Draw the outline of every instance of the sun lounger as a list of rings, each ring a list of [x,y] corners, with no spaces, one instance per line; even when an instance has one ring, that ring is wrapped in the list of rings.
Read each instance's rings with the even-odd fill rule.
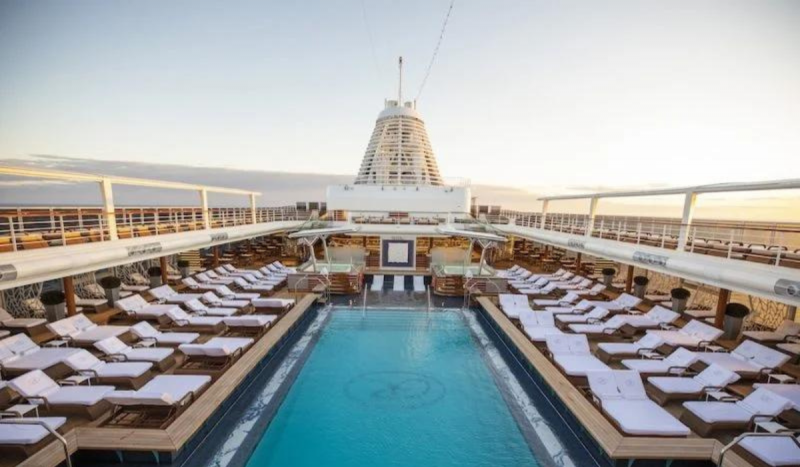
[[[207,304],[215,307],[234,308],[241,310],[245,310],[254,304],[251,300],[245,300],[225,299],[218,296],[212,291],[208,291],[202,294],[201,300]]]
[[[56,415],[74,415],[88,418],[93,420],[98,418],[110,409],[109,404],[102,398],[109,392],[114,390],[114,386],[68,386],[62,387],[40,370],[34,370],[9,381],[9,385],[26,400],[33,404],[39,405],[42,413]]]
[[[717,365],[711,365],[693,377],[673,376],[654,376],[647,379],[651,397],[662,406],[673,400],[680,400],[701,399],[706,392],[713,391],[721,391],[729,385],[741,379],[737,374]]]
[[[665,358],[659,358],[626,359],[621,361],[622,365],[631,370],[637,371],[645,377],[649,376],[664,375],[680,375],[687,371],[689,367],[698,360],[698,354],[683,348],[678,348]]]
[[[657,335],[663,340],[665,345],[677,347],[700,348],[713,342],[723,334],[723,331],[697,320],[692,320],[682,328],[677,330],[649,330],[648,333],[652,333]]]
[[[279,272],[284,272],[288,274],[295,273],[296,273],[296,268],[291,267],[287,267],[284,265],[279,261],[274,261],[270,266],[277,268]]]
[[[231,270],[223,266],[218,267],[214,268],[214,272],[223,277],[230,276],[246,277],[245,278],[251,277],[255,280],[260,280],[265,278],[267,276],[259,270],[247,270],[247,271],[235,269]]]
[[[776,343],[785,341],[787,337],[800,335],[800,324],[788,319],[783,321],[781,325],[774,331],[745,331],[743,334],[743,338],[765,343]]]
[[[519,293],[527,295],[549,295],[556,290],[557,286],[554,284],[550,283],[541,288],[526,288],[518,289]]]
[[[424,293],[426,291],[426,287],[424,282],[425,278],[426,277],[422,276],[416,275],[417,276],[413,276],[413,282],[414,292],[420,293]]]
[[[126,315],[138,320],[152,320],[159,321],[163,319],[169,310],[181,308],[177,305],[159,304],[150,304],[140,295],[133,295],[124,299],[115,302],[115,307],[120,309],[126,313]]]
[[[713,318],[716,314],[716,310],[710,310],[690,309],[685,311],[682,313],[694,319],[701,319]]]
[[[160,303],[177,304],[182,304],[189,300],[198,299],[203,295],[199,293],[191,294],[185,294],[179,293],[173,289],[168,285],[166,284],[149,290],[150,295]]]
[[[546,336],[562,334],[562,331],[555,326],[554,315],[550,312],[544,311],[522,312],[520,316],[520,321],[527,336],[534,342],[546,342]]]
[[[569,293],[564,296],[558,299],[534,299],[533,302],[535,306],[543,306],[541,307],[553,306],[568,307],[572,305],[580,299],[578,295],[573,293]]]
[[[83,298],[75,294],[74,297],[76,306],[83,309],[90,310],[93,312],[97,312],[106,308],[107,308],[108,303],[107,299],[102,298],[98,299],[87,298]]]
[[[239,274],[251,274],[259,278],[265,274],[258,270],[251,270],[253,269],[245,270],[237,268],[230,263],[226,263],[215,269],[217,271],[221,268],[227,271],[228,273],[236,275]]]
[[[544,310],[552,312],[555,314],[581,314],[585,313],[594,307],[591,301],[583,299],[574,306],[546,306]]]
[[[0,366],[7,377],[17,376],[33,370],[42,370],[53,378],[62,378],[71,372],[70,368],[64,364],[63,360],[79,350],[72,348],[41,348],[25,334],[16,334],[0,341]]]
[[[384,284],[384,276],[382,275],[375,275],[374,274],[372,283],[370,287],[371,292],[372,291],[379,291],[383,290]]]
[[[781,396],[791,401],[793,410],[800,412],[800,384],[761,383],[755,383],[753,386],[754,389],[763,388]]]
[[[650,328],[656,325],[651,317],[640,315],[630,315],[618,314],[604,322],[593,324],[570,324],[569,328],[572,332],[589,335],[595,338],[603,336],[610,336],[628,330],[633,330],[629,333],[634,333],[637,331]]]
[[[277,298],[262,298],[253,300],[252,303],[258,313],[266,311],[271,312],[284,312],[290,310],[295,304],[295,299]]]
[[[170,332],[160,332],[147,322],[141,322],[131,327],[131,332],[143,342],[152,341],[158,345],[162,345],[170,347],[191,343],[195,341],[200,337],[200,333]]]
[[[48,329],[61,338],[69,341],[80,347],[87,347],[92,345],[97,342],[110,337],[122,337],[128,334],[130,327],[126,326],[97,325],[83,314],[79,314],[51,323],[47,325]]]
[[[403,275],[395,275],[394,278],[393,287],[393,291],[405,291],[405,276]]]
[[[700,352],[699,360],[707,365],[715,364],[737,373],[743,378],[751,379],[760,377],[780,367],[790,359],[789,355],[774,349],[765,346],[754,341],[745,340],[729,353],[721,352]]]
[[[211,377],[206,375],[158,375],[137,391],[114,391],[106,394],[105,399],[114,406],[114,412],[109,420],[104,424],[108,426],[122,426],[134,428],[148,428],[163,429],[179,414],[202,394],[211,382]]]
[[[254,292],[252,293],[258,292],[259,294],[266,293],[270,293],[275,289],[275,285],[263,283],[255,283],[255,284],[247,282],[245,279],[238,277],[234,279],[233,284],[242,290],[249,291]]]
[[[626,358],[636,357],[646,353],[655,352],[658,347],[662,344],[661,338],[653,334],[646,334],[637,341],[632,343],[620,342],[602,342],[598,344],[595,354],[599,359],[607,363]]]
[[[186,359],[180,368],[176,369],[176,373],[207,374],[217,378],[231,365],[253,344],[254,340],[249,338],[216,337],[202,344],[184,344],[179,346],[179,350],[186,355]]]
[[[585,289],[580,289],[571,291],[571,292],[580,296],[586,296],[584,295],[594,296],[599,294],[605,290],[606,286],[601,283],[595,283],[591,288]]]
[[[166,319],[170,326],[174,327],[183,331],[218,334],[225,330],[226,327],[221,317],[195,316],[190,315],[178,307],[175,309],[171,310],[165,315]]]
[[[196,315],[201,316],[231,316],[237,313],[239,311],[234,308],[223,308],[209,307],[196,299],[185,301],[184,305],[187,309]]]
[[[766,389],[759,388],[742,400],[735,402],[709,401],[689,401],[683,403],[684,411],[680,420],[701,436],[708,437],[714,432],[724,430],[743,430],[748,428],[753,422],[762,420],[768,421],[793,405],[791,401]]]
[[[181,278],[181,282],[192,290],[211,291],[220,295],[225,285],[219,284],[215,284],[201,283],[191,277],[187,277],[182,279]]]
[[[588,372],[600,370],[608,370],[609,367],[591,354],[588,340],[585,335],[581,335],[561,334],[562,335],[551,335],[546,337],[547,349],[551,355],[554,362],[573,384],[581,384],[585,383]]]
[[[512,319],[519,319],[521,312],[533,312],[529,304],[526,296],[515,294],[500,294],[498,297],[500,308],[506,316]]]
[[[593,371],[588,373],[588,382],[593,397],[603,412],[616,426],[620,431],[629,435],[642,436],[687,437],[690,433],[689,428],[660,406],[648,398],[643,384],[640,375],[633,371],[615,370]]]
[[[161,371],[165,371],[174,365],[175,361],[174,352],[173,348],[147,347],[131,347],[113,336],[104,340],[95,343],[94,347],[101,351],[105,355],[113,358],[118,361],[129,362],[151,362]]]
[[[639,298],[629,294],[624,293],[612,301],[592,301],[591,303],[595,306],[602,306],[612,312],[619,311],[631,310],[640,304],[642,300]]]
[[[754,467],[768,467],[783,466],[790,467],[800,465],[800,438],[782,434],[768,435],[765,433],[759,433],[761,434],[748,436],[741,440],[738,445],[732,449],[747,462]]]
[[[77,373],[91,378],[95,384],[130,387],[135,389],[140,387],[148,381],[152,376],[150,371],[153,365],[148,362],[105,362],[100,360],[86,350],[80,350],[63,361]]]
[[[42,426],[24,423],[17,423],[19,419],[14,418],[0,420],[0,453],[17,454],[28,457],[42,450],[46,446],[54,441],[54,437],[46,428]],[[65,424],[67,419],[64,417],[35,417],[31,418],[25,418],[24,421],[36,420],[45,423],[53,429],[58,430]]]
[[[194,276],[197,281],[201,283],[207,284],[220,285],[231,285],[234,281],[234,277],[229,277],[221,278],[217,276],[216,278],[212,277],[209,273],[209,271],[205,271],[207,272],[198,273]]]
[[[39,334],[46,331],[47,319],[31,318],[15,318],[6,310],[0,307],[0,325],[7,330],[24,332],[29,335]]]
[[[582,314],[558,314],[555,318],[558,324],[563,326],[571,324],[594,324],[600,322],[609,314],[609,311],[601,307],[595,307],[590,312]]]
[[[560,290],[568,291],[577,290],[582,290],[588,288],[592,284],[592,280],[584,277],[580,277],[580,280],[576,282],[572,282],[567,284],[556,284],[556,288]]]

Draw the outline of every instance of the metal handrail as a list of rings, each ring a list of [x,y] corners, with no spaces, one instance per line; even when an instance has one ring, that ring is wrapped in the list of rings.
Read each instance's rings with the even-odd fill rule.
[[[35,425],[43,427],[61,443],[64,449],[65,455],[65,460],[67,467],[72,467],[72,465],[68,442],[64,437],[48,424],[41,420],[30,418],[9,418],[5,419],[0,419],[0,423],[5,424]]]
[[[794,431],[786,431],[788,432],[769,433],[765,432],[761,433],[751,432],[739,435],[721,449],[719,459],[717,465],[723,467],[724,456],[728,451],[737,445],[746,438],[755,437],[790,437],[800,448],[800,442],[796,437],[797,433]]]

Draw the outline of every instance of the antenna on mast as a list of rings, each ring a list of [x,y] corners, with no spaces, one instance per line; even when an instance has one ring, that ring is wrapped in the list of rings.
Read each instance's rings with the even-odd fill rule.
[[[399,58],[399,75],[398,96],[398,105],[402,107],[403,106],[402,97],[402,77],[403,59],[401,55]]]

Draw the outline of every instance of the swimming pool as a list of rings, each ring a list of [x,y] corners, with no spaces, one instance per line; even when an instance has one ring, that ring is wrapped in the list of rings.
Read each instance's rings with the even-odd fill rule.
[[[380,465],[397,466],[568,466],[590,465],[579,460],[582,454],[568,448],[521,389],[470,311],[451,310],[428,313],[404,310],[370,310],[365,314],[347,309],[323,310],[251,406],[242,416],[221,447],[204,465],[219,467],[309,466],[313,465],[344,466]],[[265,423],[261,418],[271,404],[277,405]],[[288,390],[278,406],[276,400],[282,386]]]

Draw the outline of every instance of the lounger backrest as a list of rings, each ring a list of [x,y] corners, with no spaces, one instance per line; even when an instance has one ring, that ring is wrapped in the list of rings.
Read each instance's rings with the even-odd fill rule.
[[[221,266],[223,267],[229,271],[233,272],[236,271],[236,268],[232,265],[228,263]]]
[[[539,325],[538,317],[536,312],[526,310],[526,311],[520,313],[519,318],[521,323],[523,327],[534,327]]]
[[[246,288],[249,284],[244,278],[241,277],[237,277],[233,279],[233,282],[240,287]]]
[[[159,331],[158,331],[149,323],[145,321],[142,321],[132,326],[131,325],[131,330],[135,335],[141,339],[150,338],[154,338],[159,335]]]
[[[103,366],[105,364],[89,352],[84,350],[80,350],[68,356],[64,361],[68,366],[74,370],[87,370],[96,369]]]
[[[593,293],[597,293],[601,292],[606,289],[606,286],[604,284],[600,283],[596,284],[589,290]]]
[[[202,298],[207,302],[214,304],[215,303],[220,303],[221,301],[222,300],[213,293],[215,292],[209,291],[202,294]]]
[[[219,274],[225,276],[223,275],[228,275],[229,271],[225,268],[221,266],[218,267],[214,269],[214,271]]]
[[[123,354],[129,351],[130,347],[116,337],[110,337],[99,341],[94,344],[95,347],[106,355]]]
[[[571,355],[588,355],[591,353],[589,343],[586,335],[580,334],[576,334],[574,335],[567,335],[568,339],[569,347]]]
[[[680,347],[671,353],[664,361],[667,362],[672,366],[684,367],[688,367],[694,363],[699,358],[697,354],[682,347]]]
[[[742,360],[751,361],[755,359],[757,355],[764,346],[755,342],[751,340],[745,340],[737,346],[732,352],[732,355]]]
[[[217,289],[222,295],[226,296],[230,296],[234,295],[234,292],[229,288],[225,285],[220,285]]]
[[[584,299],[577,304],[574,308],[578,310],[587,310],[593,307],[592,301]]]
[[[752,414],[776,416],[792,406],[792,402],[784,397],[766,389],[762,388],[758,388],[744,399],[736,403]]]
[[[38,345],[25,334],[17,334],[4,339],[0,343],[16,355],[20,356],[34,353],[40,349]]]
[[[577,285],[580,288],[584,288],[588,286],[592,283],[591,279],[584,278],[584,279],[580,281]]]
[[[614,329],[618,329],[627,323],[626,315],[615,315],[603,324],[605,328]]]
[[[631,370],[617,370],[613,372],[619,391],[622,395],[623,398],[630,400],[640,400],[648,398],[640,375],[637,371]]]
[[[722,335],[723,331],[697,320],[692,320],[679,331],[694,337],[700,340],[707,341],[713,341]]]
[[[533,285],[537,287],[542,287],[546,285],[549,281],[547,278],[539,278],[533,282]]]
[[[705,387],[721,387],[723,388],[739,380],[740,376],[736,373],[716,364],[711,364],[693,378],[701,383]]]
[[[73,326],[77,329],[82,332],[84,332],[94,328],[98,326],[87,317],[81,313],[69,318],[72,322]]]
[[[567,355],[571,354],[570,347],[569,335],[563,334],[558,335],[549,335],[545,336],[547,348],[554,355]]]
[[[198,300],[197,299],[193,299],[185,302],[185,304],[191,311],[196,312],[207,311],[208,307],[203,304]]]
[[[613,371],[609,370],[602,370],[600,371],[589,371],[586,373],[591,392],[600,400],[606,400],[621,399],[622,395],[619,390]]]
[[[550,283],[541,289],[541,293],[544,294],[548,294],[553,291],[557,288],[557,284],[553,283]]]
[[[777,328],[775,332],[780,335],[784,337],[788,336],[792,336],[800,334],[800,324],[788,319],[783,321],[781,325]]]
[[[17,356],[7,347],[0,342],[0,363],[3,363],[10,360],[17,358]]]
[[[579,295],[576,294],[572,292],[570,292],[560,299],[561,302],[572,303],[576,301],[580,298]]]
[[[119,300],[115,302],[115,306],[128,313],[134,312],[140,310],[148,305],[144,298],[139,295],[132,295],[132,296]]]
[[[791,358],[791,356],[783,352],[764,346],[762,347],[753,360],[754,362],[763,367],[772,369],[779,368]]]
[[[46,325],[48,329],[60,337],[64,337],[73,336],[79,334],[80,330],[76,328],[72,320],[68,318],[50,323]]]
[[[642,299],[626,293],[623,293],[614,301],[624,308],[632,309],[637,306],[641,303]]]
[[[175,400],[169,393],[151,392],[141,390],[137,391],[110,391],[103,398],[112,404],[122,406],[153,406],[157,407],[166,406],[171,406],[176,404]]]
[[[208,282],[211,280],[209,276],[205,273],[203,272],[195,275],[196,278],[202,282]]]
[[[652,333],[647,333],[635,343],[639,348],[648,349],[654,349],[659,347],[663,343],[663,339],[659,335]]]
[[[560,268],[562,269],[558,269],[553,275],[555,277],[560,277],[567,273],[568,271],[564,270],[566,269]]]
[[[674,322],[679,316],[679,314],[662,306],[658,305],[650,310],[646,315],[646,316],[655,321],[661,323],[666,323],[668,324]]]
[[[210,269],[204,272],[209,277],[213,279],[218,279],[219,277],[217,273],[213,270]]]
[[[172,289],[169,285],[166,284],[161,286],[154,288],[149,291],[152,296],[159,300],[163,300],[167,299],[172,296],[178,293]]]
[[[539,326],[544,327],[554,327],[555,323],[554,314],[548,311],[539,311],[535,312],[537,316],[537,320],[539,324]]]
[[[175,307],[168,310],[166,314],[173,320],[186,320],[190,319],[190,315],[183,310],[178,307]]]
[[[585,316],[587,316],[592,319],[601,319],[608,315],[609,311],[606,309],[602,307],[596,307]]]
[[[568,280],[574,277],[574,273],[568,272],[567,272],[560,276],[559,280],[562,281]]]
[[[25,398],[40,396],[46,396],[58,391],[60,389],[57,383],[40,370],[33,370],[22,375],[10,381],[9,384],[13,389]]]
[[[199,286],[199,285],[195,279],[191,277],[186,277],[181,280],[183,284],[191,288],[194,288]]]
[[[501,307],[505,308],[509,307],[513,307],[515,303],[515,300],[514,295],[510,294],[499,294],[498,297],[499,303]]]

